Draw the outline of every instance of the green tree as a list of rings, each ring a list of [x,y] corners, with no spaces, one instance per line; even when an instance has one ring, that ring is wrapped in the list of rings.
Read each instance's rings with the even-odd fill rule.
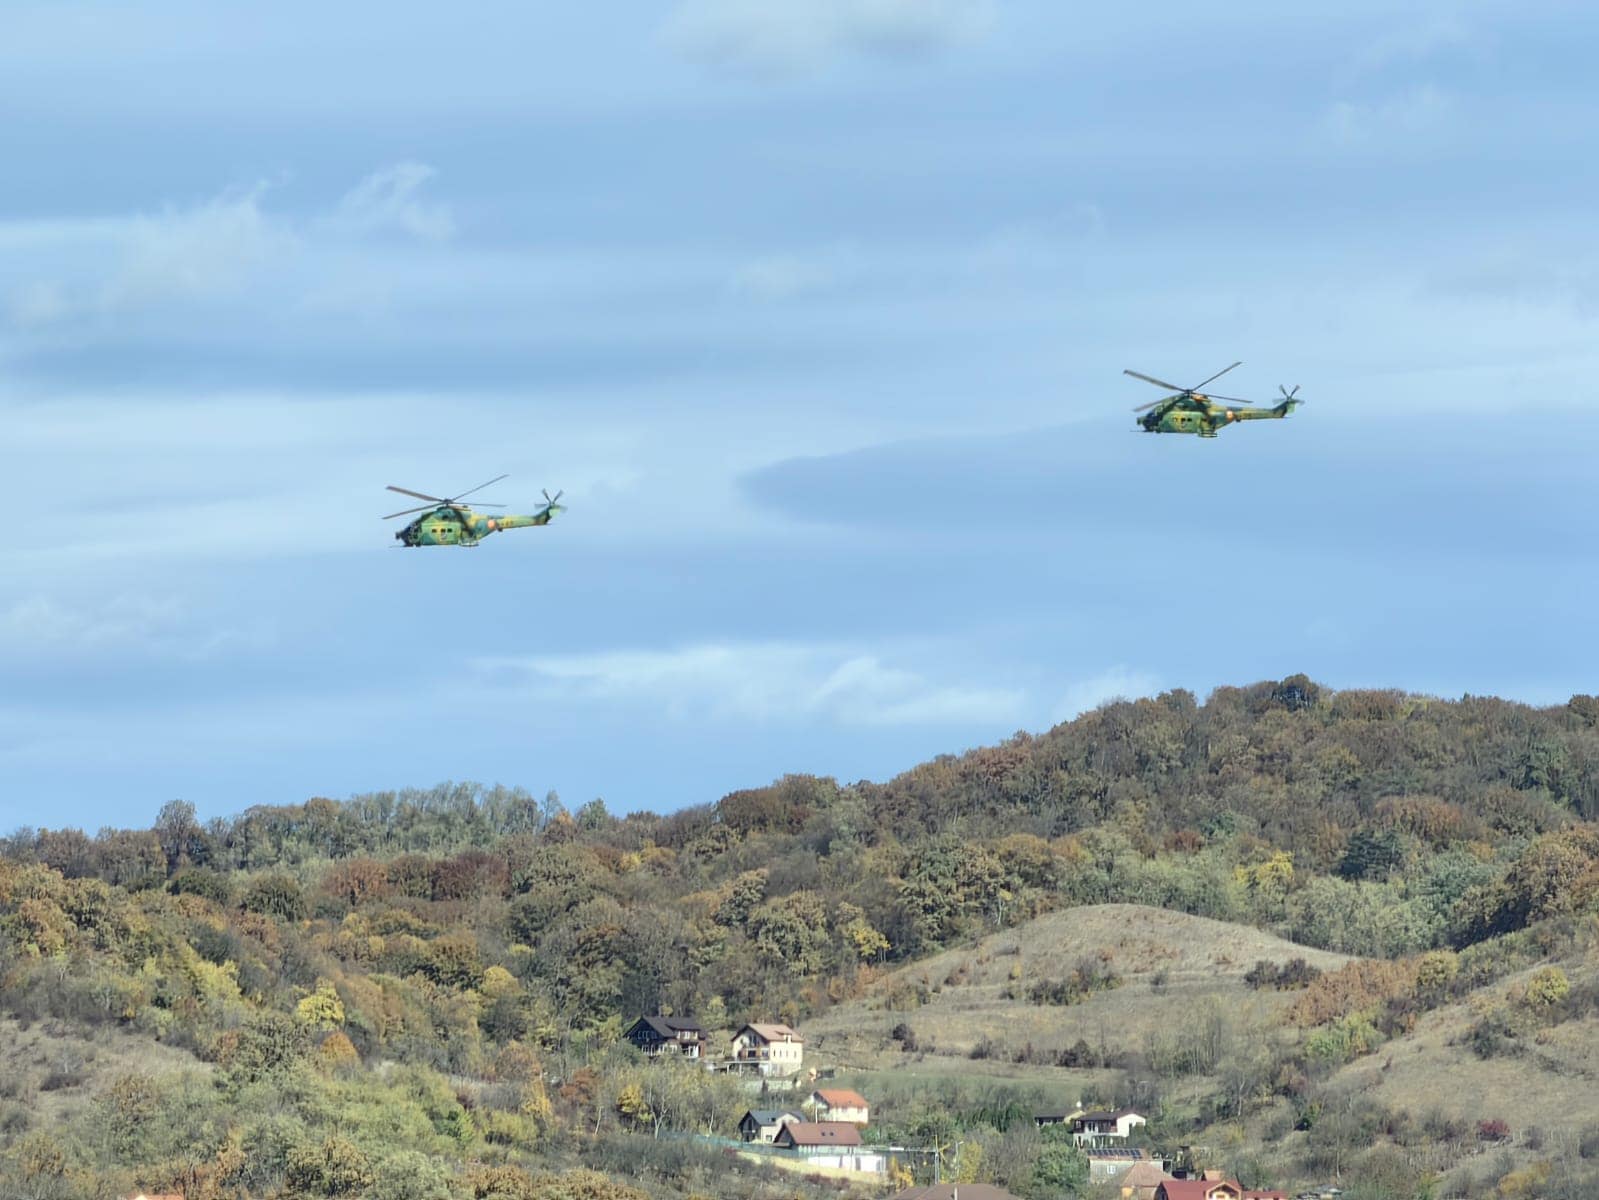
[[[1069,1141],[1046,1140],[1033,1164],[1029,1190],[1029,1200],[1057,1200],[1061,1197],[1081,1195],[1087,1188],[1089,1176],[1089,1162],[1083,1150]]]
[[[274,873],[262,877],[251,884],[242,897],[240,903],[245,910],[291,922],[304,920],[307,908],[302,888],[293,877],[280,873]]]

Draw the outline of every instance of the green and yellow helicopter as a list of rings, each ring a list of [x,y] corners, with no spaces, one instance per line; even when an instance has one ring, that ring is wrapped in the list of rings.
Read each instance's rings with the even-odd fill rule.
[[[1132,370],[1123,370],[1125,374],[1176,393],[1134,409],[1135,413],[1144,413],[1137,421],[1144,431],[1155,433],[1185,433],[1214,438],[1220,429],[1239,421],[1282,418],[1304,401],[1297,399],[1298,385],[1291,391],[1279,385],[1283,398],[1276,406],[1256,407],[1236,398],[1204,394],[1198,390],[1242,364],[1236,362],[1193,387],[1183,388]]]
[[[475,546],[486,536],[507,529],[545,525],[565,508],[557,503],[564,492],[558,491],[553,497],[544,489],[545,505],[534,514],[483,515],[460,503],[463,498],[508,476],[501,475],[451,498],[442,498],[391,485],[388,490],[426,500],[428,504],[386,515],[384,521],[415,513],[423,513],[393,536],[404,546]],[[504,507],[504,505],[479,503],[486,507]]]

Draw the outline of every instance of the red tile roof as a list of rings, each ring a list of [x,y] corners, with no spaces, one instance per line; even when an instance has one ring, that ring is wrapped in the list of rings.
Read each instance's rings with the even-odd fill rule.
[[[830,1108],[849,1107],[868,1108],[868,1103],[865,1098],[855,1091],[847,1089],[819,1089],[812,1093]]]
[[[1166,1200],[1212,1200],[1216,1197],[1241,1197],[1242,1188],[1232,1181],[1197,1179],[1171,1179],[1160,1184],[1155,1194],[1158,1200],[1162,1197]]]

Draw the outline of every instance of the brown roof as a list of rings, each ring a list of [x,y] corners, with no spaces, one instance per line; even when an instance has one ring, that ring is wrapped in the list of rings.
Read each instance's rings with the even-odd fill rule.
[[[812,1094],[817,1097],[827,1106],[831,1108],[842,1107],[855,1107],[864,1108],[868,1107],[868,1102],[858,1092],[847,1089],[818,1089]]]
[[[848,1122],[792,1122],[783,1126],[776,1139],[778,1144],[805,1147],[845,1146],[856,1147],[862,1145],[858,1126]]]
[[[1117,1180],[1122,1187],[1144,1187],[1152,1189],[1172,1177],[1155,1162],[1150,1160],[1144,1160],[1135,1163]]]
[[[750,1023],[740,1028],[735,1038],[746,1030],[752,1030],[765,1041],[772,1042],[780,1042],[785,1041],[802,1042],[803,1040],[797,1032],[784,1024],[758,1023]]]
[[[909,1188],[893,1194],[888,1200],[1019,1200],[1014,1195],[996,1185],[974,1184],[939,1184]]]
[[[1191,1179],[1169,1179],[1160,1184],[1156,1193],[1157,1197],[1165,1196],[1165,1200],[1203,1200],[1216,1195],[1240,1196],[1242,1191],[1241,1187],[1235,1183],[1225,1180]]]

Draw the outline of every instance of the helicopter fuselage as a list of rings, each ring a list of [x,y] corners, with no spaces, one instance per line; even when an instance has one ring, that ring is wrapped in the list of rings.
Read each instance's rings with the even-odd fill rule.
[[[1283,418],[1299,403],[1290,399],[1274,407],[1230,406],[1217,404],[1207,398],[1195,396],[1192,400],[1174,397],[1172,402],[1156,408],[1138,420],[1144,432],[1194,434],[1201,437],[1215,437],[1219,430],[1239,421]]]
[[[397,541],[408,547],[431,546],[476,546],[482,538],[507,529],[547,525],[558,507],[535,514],[511,514],[490,516],[466,509],[459,510],[444,506],[425,513],[394,534]]]

